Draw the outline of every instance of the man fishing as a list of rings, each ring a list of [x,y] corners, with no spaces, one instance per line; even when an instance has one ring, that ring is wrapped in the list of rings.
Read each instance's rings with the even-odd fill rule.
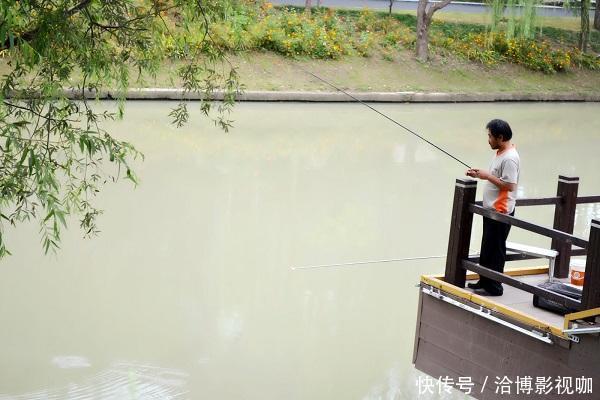
[[[512,131],[508,123],[499,119],[495,119],[486,124],[490,148],[497,151],[490,165],[489,171],[478,169],[468,169],[466,175],[486,181],[483,190],[483,206],[503,214],[514,215],[516,192],[520,171],[520,159],[515,147],[511,142],[512,136]],[[490,269],[500,272],[504,271],[506,252],[506,242],[511,226],[485,217],[483,217],[483,230],[479,264]],[[469,283],[468,287],[475,290],[477,294],[493,296],[501,296],[503,292],[502,284],[494,280],[481,276],[477,283]]]

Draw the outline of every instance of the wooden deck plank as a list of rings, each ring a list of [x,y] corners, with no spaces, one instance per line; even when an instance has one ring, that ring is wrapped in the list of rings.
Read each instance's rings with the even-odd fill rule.
[[[503,284],[504,288],[504,295],[492,298],[497,302],[514,308],[536,319],[538,319],[556,327],[562,328],[564,319],[563,316],[533,306],[533,295],[531,294]],[[547,281],[547,275],[525,275],[516,277],[516,279],[520,280],[532,285],[536,285]]]
[[[432,276],[422,276],[421,281],[426,284],[437,288],[445,292],[482,306],[488,309],[496,311],[507,317],[540,330],[550,331],[557,336],[565,337],[562,331],[562,322],[558,324],[549,324],[548,322],[534,318],[526,313],[513,309],[509,306],[498,301],[502,296],[496,297],[482,296],[474,294],[472,290],[468,289],[459,288],[453,285],[451,285]]]

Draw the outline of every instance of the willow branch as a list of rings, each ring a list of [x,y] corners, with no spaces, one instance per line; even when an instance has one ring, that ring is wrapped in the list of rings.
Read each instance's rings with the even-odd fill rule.
[[[92,0],[83,0],[73,7],[64,12],[64,19],[68,18],[76,14],[86,8]],[[15,38],[20,40],[18,41],[13,41],[13,45],[17,46],[19,41],[29,41],[33,40],[39,31],[39,26],[29,31],[25,32],[17,37]],[[10,39],[6,39],[0,46],[0,50],[2,50],[10,48]]]

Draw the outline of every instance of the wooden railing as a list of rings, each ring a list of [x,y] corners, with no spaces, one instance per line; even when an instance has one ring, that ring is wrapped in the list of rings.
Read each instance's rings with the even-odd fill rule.
[[[475,202],[477,181],[469,179],[457,179],[455,190],[445,274],[445,281],[460,287],[464,287],[468,270],[514,287],[577,310],[582,310],[600,307],[600,221],[591,220],[590,237],[586,240],[573,235],[576,208],[577,204],[600,203],[600,196],[591,196],[577,197],[579,178],[573,177],[559,176],[556,197],[523,199],[516,199],[516,207],[550,205],[555,205],[554,221],[553,228],[545,227],[483,207],[481,202]],[[489,269],[478,264],[478,257],[468,257],[474,213],[476,214],[532,232],[552,239],[551,248],[559,252],[555,265],[554,278],[566,278],[569,272],[570,256],[587,255],[582,301],[578,301],[568,297],[518,280],[505,274]],[[506,261],[542,258],[534,256],[509,253]]]

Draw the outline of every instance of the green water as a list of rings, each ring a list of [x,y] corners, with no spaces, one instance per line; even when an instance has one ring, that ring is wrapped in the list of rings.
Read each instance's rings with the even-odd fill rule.
[[[36,225],[5,227],[13,256],[0,262],[0,399],[24,399],[408,399],[417,398],[417,373],[411,365],[419,275],[443,271],[444,259],[292,271],[297,266],[445,254],[454,181],[464,175],[465,167],[356,104],[239,104],[234,111],[236,129],[225,135],[197,115],[187,127],[178,130],[172,127],[167,116],[171,104],[163,102],[128,102],[125,121],[112,124],[109,131],[136,144],[147,158],[135,168],[142,181],[136,189],[126,182],[107,186],[96,200],[106,210],[100,221],[101,236],[85,241],[75,220],[64,235],[61,249],[56,256],[43,256]],[[600,124],[598,104],[529,104],[383,105],[377,106],[473,166],[486,167],[491,157],[484,126],[490,118],[505,118],[512,124],[523,165],[518,197],[554,196],[559,173],[581,177],[580,194],[600,194],[599,160]],[[550,227],[553,210],[549,206],[517,210],[520,217]],[[589,234],[589,219],[600,216],[598,206],[580,206],[575,231],[584,238]],[[514,229],[509,240],[548,247],[549,241]],[[478,249],[481,221],[475,219],[472,248]]]

